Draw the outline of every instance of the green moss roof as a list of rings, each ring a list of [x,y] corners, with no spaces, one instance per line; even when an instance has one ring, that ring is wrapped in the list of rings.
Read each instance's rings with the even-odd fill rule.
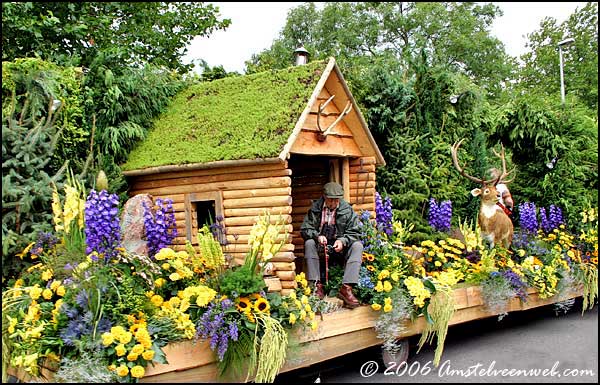
[[[176,95],[169,108],[156,119],[145,140],[133,149],[126,163],[121,166],[124,171],[167,165],[176,165],[217,161],[276,157],[280,154],[310,98],[326,66],[327,61],[316,61],[305,65],[292,67],[282,70],[264,72],[245,76],[231,77],[193,85]]]

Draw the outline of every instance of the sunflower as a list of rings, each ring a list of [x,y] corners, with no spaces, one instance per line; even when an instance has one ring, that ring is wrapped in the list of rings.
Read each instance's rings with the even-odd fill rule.
[[[237,310],[241,312],[248,311],[251,307],[250,300],[246,297],[240,297],[237,304],[236,305]]]
[[[375,258],[373,254],[371,254],[365,253],[364,255],[366,258],[366,260],[371,262],[374,261]]]
[[[255,318],[253,313],[249,310],[250,308],[249,306],[248,309],[243,312],[246,316],[250,322],[254,323],[255,322]]]
[[[370,265],[368,265],[366,266],[367,270],[371,271],[375,271],[375,270],[374,266]]]
[[[255,311],[264,313],[268,313],[270,308],[269,302],[264,298],[260,298],[255,301],[254,306]]]

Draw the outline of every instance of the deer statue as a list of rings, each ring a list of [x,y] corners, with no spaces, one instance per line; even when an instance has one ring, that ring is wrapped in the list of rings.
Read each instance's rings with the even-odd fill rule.
[[[501,207],[497,205],[498,199],[498,193],[495,186],[499,183],[508,183],[513,180],[504,180],[508,175],[514,171],[506,172],[506,164],[504,154],[504,146],[499,154],[494,150],[494,154],[500,158],[502,162],[502,172],[497,178],[488,180],[481,179],[468,175],[459,164],[458,159],[457,152],[464,139],[462,139],[451,146],[451,153],[454,166],[462,176],[482,186],[481,188],[475,188],[470,192],[474,196],[481,196],[481,204],[478,216],[478,224],[483,236],[489,243],[492,248],[497,244],[501,244],[508,249],[513,240],[513,225],[511,220]]]

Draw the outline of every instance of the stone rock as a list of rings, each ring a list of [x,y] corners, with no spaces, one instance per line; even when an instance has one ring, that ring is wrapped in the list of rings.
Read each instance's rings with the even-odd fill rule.
[[[122,245],[127,251],[133,254],[137,254],[148,255],[148,249],[147,242],[145,238],[144,211],[143,201],[144,202],[151,207],[153,206],[153,197],[149,194],[138,194],[128,200],[127,201],[124,206],[121,217]]]

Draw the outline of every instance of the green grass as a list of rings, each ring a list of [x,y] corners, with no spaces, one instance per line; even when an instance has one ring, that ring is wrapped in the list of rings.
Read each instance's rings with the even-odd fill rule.
[[[229,160],[277,157],[282,150],[316,86],[326,65],[327,61],[316,61],[307,65],[237,77],[230,77],[210,82],[204,82],[193,85],[176,95],[167,110],[156,119],[145,140],[133,149],[126,163],[120,167],[124,170],[134,170],[148,167]]]

